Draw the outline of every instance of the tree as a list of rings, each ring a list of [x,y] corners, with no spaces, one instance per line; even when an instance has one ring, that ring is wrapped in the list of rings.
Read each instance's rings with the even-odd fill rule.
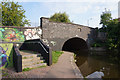
[[[2,26],[23,26],[27,25],[30,26],[30,23],[28,19],[27,21],[25,14],[24,15],[25,11],[22,6],[17,3],[19,2],[14,3],[16,2],[2,2]]]
[[[120,57],[119,59],[120,55],[120,26],[119,28],[120,24],[120,23],[118,19],[112,19],[110,11],[107,11],[103,12],[101,16],[101,20],[100,24],[104,25],[103,26],[100,30],[101,30],[107,34],[106,38],[108,39],[106,41],[108,49],[112,51],[114,51],[114,53],[111,53],[110,56],[112,56],[113,60],[115,60],[119,62],[120,64]]]
[[[50,17],[50,21],[60,22],[71,23],[71,22],[68,15],[64,12],[65,13],[62,13],[58,12],[60,13],[56,13]]]
[[[108,25],[110,20],[112,20],[111,13],[109,10],[108,12],[105,8],[105,12],[102,13],[100,17],[101,17],[100,25],[101,23],[103,28],[106,27],[108,26],[106,25]]]
[[[101,16],[101,20],[100,24],[102,24],[103,25],[101,29],[98,29],[101,31],[107,33],[107,37],[106,35],[107,39],[107,41],[106,41],[108,45],[108,48],[111,49],[117,49],[117,48],[119,44],[118,41],[119,43],[119,39],[118,39],[120,34],[119,30],[120,32],[120,28],[118,26],[118,19],[112,19],[111,14],[111,12],[106,10],[105,8],[105,12],[103,12]]]
[[[113,21],[112,19],[108,25],[107,30],[107,41],[108,47],[111,51],[115,51],[111,54],[109,55],[113,57],[111,58],[116,61],[120,64],[120,26],[119,28],[120,24],[118,20],[118,19],[113,19]]]
[[[106,32],[107,34],[107,41],[110,49],[114,49],[118,48],[118,47],[120,44],[119,45],[120,39],[120,28],[118,26],[118,22],[119,24],[118,19],[112,19],[114,20],[110,20],[109,24],[108,24]]]

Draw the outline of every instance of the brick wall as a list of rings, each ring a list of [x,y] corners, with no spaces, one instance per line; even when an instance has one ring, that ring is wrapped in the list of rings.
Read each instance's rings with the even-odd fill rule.
[[[78,37],[84,40],[88,43],[88,45],[93,42],[96,36],[95,31],[95,29],[93,28],[89,28],[91,27],[75,24],[69,23],[65,23],[55,22],[49,21],[49,18],[43,18],[42,16],[41,20],[42,36],[44,42],[53,48],[53,50],[61,50],[64,43],[66,41],[71,38]]]

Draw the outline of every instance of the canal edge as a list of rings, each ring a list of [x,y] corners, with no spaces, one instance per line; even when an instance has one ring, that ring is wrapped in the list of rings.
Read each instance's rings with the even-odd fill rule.
[[[71,57],[71,64],[73,68],[76,78],[84,78],[81,72],[75,62],[74,57],[74,52]]]

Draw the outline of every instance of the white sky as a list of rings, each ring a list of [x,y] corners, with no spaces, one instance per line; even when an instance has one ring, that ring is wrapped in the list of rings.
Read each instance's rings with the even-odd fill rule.
[[[118,4],[119,0],[14,0],[12,1],[20,2],[21,6],[22,5],[26,12],[25,14],[27,17],[31,22],[31,26],[39,26],[40,24],[40,17],[49,17],[55,13],[58,12],[66,12],[69,16],[70,20],[77,24],[84,25],[88,26],[88,20],[89,22],[89,26],[94,27],[92,28],[99,27],[100,27],[99,22],[100,24],[100,16],[101,14],[105,9],[106,8],[111,11],[113,19],[114,18],[118,18]]]

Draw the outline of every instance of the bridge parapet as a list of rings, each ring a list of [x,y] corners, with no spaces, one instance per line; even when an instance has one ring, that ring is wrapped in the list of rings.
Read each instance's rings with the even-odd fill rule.
[[[62,50],[62,45],[63,47],[64,42],[71,38],[78,37],[86,41],[88,45],[89,45],[95,41],[93,40],[97,37],[96,30],[93,28],[89,28],[91,27],[76,24],[70,23],[65,23],[57,22],[49,21],[49,18],[46,18],[42,17],[41,20],[42,36],[42,37],[46,43],[47,42],[53,49],[54,50]]]

